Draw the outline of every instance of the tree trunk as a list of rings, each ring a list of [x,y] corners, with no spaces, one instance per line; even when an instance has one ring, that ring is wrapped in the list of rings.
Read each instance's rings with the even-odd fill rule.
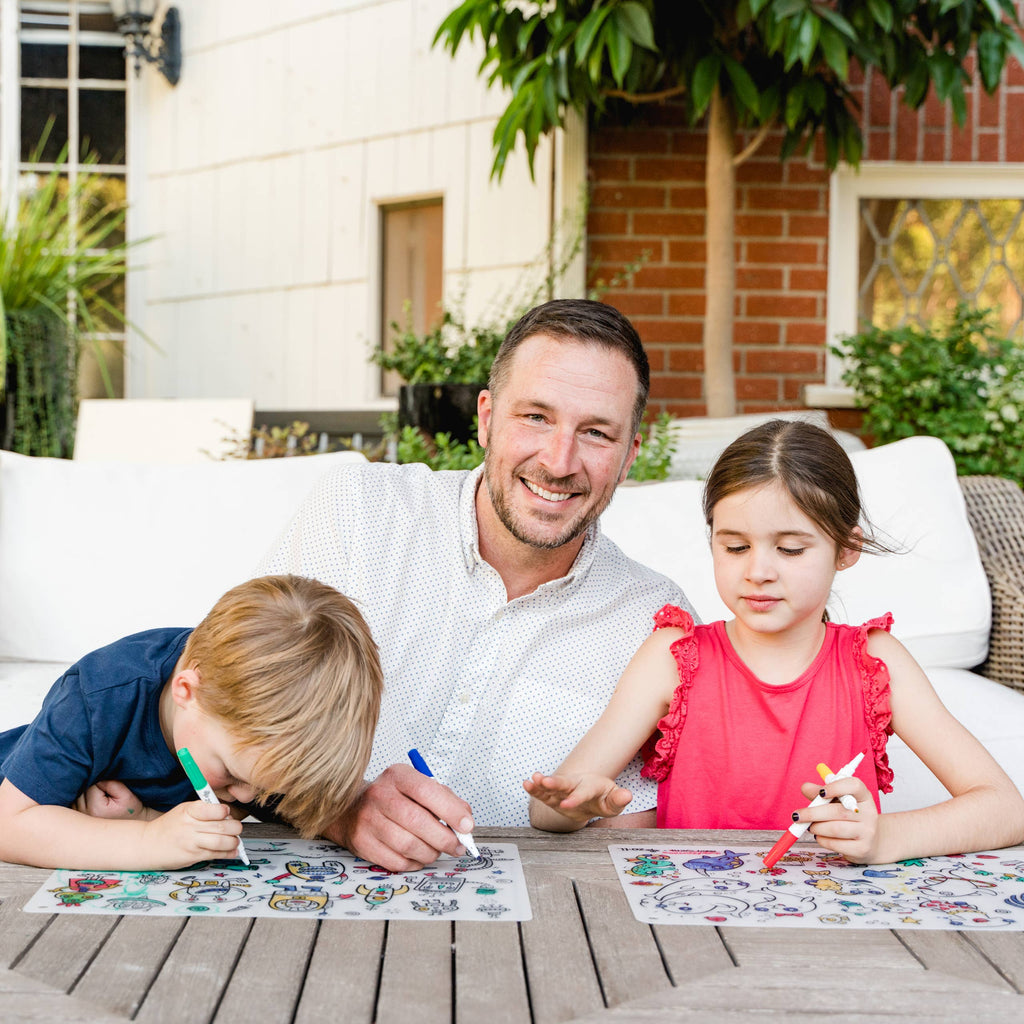
[[[703,338],[705,395],[708,416],[730,416],[736,413],[735,379],[733,365],[733,338],[735,295],[735,119],[731,103],[723,98],[716,86],[709,107],[706,173],[706,302]]]

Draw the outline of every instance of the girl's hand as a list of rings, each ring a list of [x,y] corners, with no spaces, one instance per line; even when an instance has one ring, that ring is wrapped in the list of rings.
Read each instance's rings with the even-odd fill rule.
[[[218,859],[232,859],[237,857],[238,838],[242,830],[242,824],[230,815],[230,807],[226,804],[209,804],[199,801],[181,804],[146,823],[144,840],[162,865],[168,868],[186,867],[203,860]]]
[[[798,820],[812,822],[810,830],[820,845],[841,855],[852,863],[871,863],[877,860],[876,853],[878,848],[881,819],[871,795],[863,781],[855,777],[835,781],[823,787],[818,783],[805,783],[801,788],[806,798],[813,799],[824,789],[826,797],[836,798],[849,793],[857,802],[857,811],[847,810],[837,798],[826,804],[800,809]]]
[[[111,819],[120,818],[132,818],[138,820],[144,820],[146,809],[139,798],[126,786],[118,780],[103,780],[90,787],[77,798],[73,807],[80,812],[94,817]]]
[[[632,793],[628,789],[618,786],[613,779],[591,773],[545,776],[538,772],[524,782],[524,787],[531,796],[575,822],[585,822],[595,817],[613,817],[619,815],[632,799]]]

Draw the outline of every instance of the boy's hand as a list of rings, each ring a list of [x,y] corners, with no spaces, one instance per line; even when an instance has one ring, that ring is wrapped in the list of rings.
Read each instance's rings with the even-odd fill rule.
[[[233,859],[237,857],[238,838],[242,830],[242,824],[231,816],[229,804],[207,804],[200,800],[181,804],[147,823],[144,840],[162,865],[168,868],[187,867],[199,861],[213,859]]]
[[[102,780],[89,788],[76,799],[74,808],[80,812],[95,817],[112,819],[117,818],[131,818],[143,821],[145,809],[140,799],[126,786],[118,780]]]
[[[614,817],[620,814],[632,799],[632,792],[617,785],[613,779],[590,773],[575,775],[559,775],[545,776],[538,772],[524,782],[524,788],[531,796],[573,821],[585,822],[594,817]]]

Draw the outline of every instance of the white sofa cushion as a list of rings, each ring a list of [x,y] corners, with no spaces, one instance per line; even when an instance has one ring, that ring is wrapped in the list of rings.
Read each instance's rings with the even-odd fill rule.
[[[363,461],[363,455],[347,452],[277,459],[216,462],[176,466],[129,463],[80,463],[67,460],[25,457],[0,451],[0,658],[72,662],[87,652],[130,633],[149,627],[195,625],[224,591],[251,576],[257,564],[321,474],[341,463]]]
[[[878,531],[904,548],[898,555],[864,555],[855,566],[838,574],[829,611],[833,620],[859,623],[890,610],[896,619],[893,630],[923,666],[974,667],[986,657],[991,615],[989,590],[949,450],[938,438],[920,436],[851,454],[868,516]],[[602,519],[603,529],[628,555],[667,574],[683,587],[704,622],[730,617],[714,586],[711,556],[700,506],[703,482],[687,480],[620,488]]]

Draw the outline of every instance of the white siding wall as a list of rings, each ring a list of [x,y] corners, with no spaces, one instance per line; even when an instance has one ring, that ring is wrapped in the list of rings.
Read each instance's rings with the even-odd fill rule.
[[[129,108],[130,226],[133,236],[153,239],[139,248],[129,290],[130,316],[154,344],[134,338],[129,347],[127,394],[131,397],[253,397],[259,409],[385,409],[367,353],[379,333],[378,208],[383,203],[432,196],[444,198],[444,269],[447,294],[466,292],[467,309],[482,310],[513,286],[522,268],[540,255],[549,236],[552,202],[573,206],[585,175],[579,137],[544,144],[536,159],[536,182],[531,182],[521,153],[510,160],[501,186],[490,183],[491,133],[504,102],[476,76],[479,49],[464,49],[456,59],[430,45],[437,27],[456,0],[178,0],[185,52],[181,81],[173,90],[150,68],[132,83]]]

